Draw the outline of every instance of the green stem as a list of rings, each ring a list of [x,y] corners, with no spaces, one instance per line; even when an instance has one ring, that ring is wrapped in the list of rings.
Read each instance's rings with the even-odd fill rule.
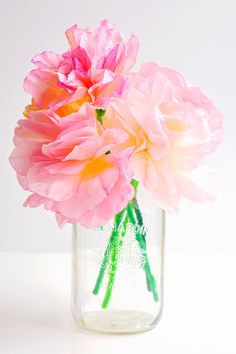
[[[101,287],[110,257],[111,251],[111,250],[116,239],[119,234],[119,227],[123,220],[126,215],[123,213],[127,214],[126,209],[124,209],[121,213],[117,214],[114,219],[115,220],[115,224],[112,231],[109,241],[109,242],[105,251],[98,276],[93,290],[93,294],[96,295],[98,294]]]
[[[119,248],[116,246],[120,246],[119,247],[123,245],[123,241],[121,238],[119,241],[120,235],[119,227],[123,222],[124,228],[121,233],[121,235],[123,238],[126,232],[126,227],[128,220],[127,212],[126,208],[125,208],[122,213],[123,213],[123,217],[119,221],[118,220],[116,225],[118,225],[118,233],[116,238],[113,242],[111,252],[111,269],[109,274],[109,278],[107,287],[103,302],[102,303],[102,308],[107,308],[109,304],[112,294],[113,291],[115,278],[118,264],[118,260]],[[115,216],[115,220],[116,222],[116,218]]]
[[[117,232],[113,231],[110,237],[109,243],[105,251],[98,276],[93,290],[93,294],[96,295],[98,294],[102,284],[107,266],[109,260],[111,248],[112,243],[116,233]]]
[[[105,116],[106,110],[102,109],[97,109],[95,110],[96,112],[96,116],[97,120],[101,123],[102,126],[103,120],[102,122],[103,118],[104,114]]]
[[[145,259],[144,266],[144,270],[146,275],[147,289],[153,293],[153,297],[155,301],[158,301],[158,296],[156,286],[156,282],[154,277],[152,274],[147,254],[146,249],[146,243],[145,232],[143,228],[143,234],[136,230],[136,239],[139,245],[141,250],[143,251],[144,259]],[[133,202],[130,202],[127,208],[129,217],[130,220],[133,225],[136,225],[136,218],[138,219],[137,215],[136,214],[136,210],[135,206]],[[140,224],[139,222],[139,226],[142,227],[144,223]]]
[[[146,234],[143,221],[142,215],[136,197],[139,182],[133,179],[131,182],[135,190],[135,195],[133,199],[124,210],[115,216],[114,219],[115,223],[110,237],[108,245],[105,251],[103,259],[97,279],[95,286],[93,290],[93,294],[97,295],[98,294],[102,284],[106,270],[110,261],[111,261],[108,283],[104,299],[102,303],[102,308],[107,308],[109,304],[112,294],[117,270],[119,249],[123,244],[123,240],[120,238],[125,236],[127,224],[129,221],[136,227],[138,223],[139,228],[135,231],[135,236],[141,250],[142,250],[145,262],[144,263],[144,269],[146,277],[147,289],[152,292],[155,301],[158,301],[157,285],[154,277],[152,274],[146,250]],[[123,228],[121,232],[120,229],[121,225]],[[141,233],[139,230],[140,227]]]
[[[113,230],[110,237],[109,242],[105,251],[98,276],[93,290],[93,294],[96,295],[98,294],[102,284],[105,274],[109,260],[111,252],[111,247],[113,243],[113,241],[116,236],[116,229],[113,229]],[[97,118],[100,122],[102,122],[101,120],[104,114],[105,114],[105,110],[101,109],[97,109],[96,108]],[[137,180],[133,179],[132,178],[131,183],[135,190],[135,196],[136,194],[139,183]],[[124,222],[125,228],[128,221],[128,216],[126,215],[127,220]]]

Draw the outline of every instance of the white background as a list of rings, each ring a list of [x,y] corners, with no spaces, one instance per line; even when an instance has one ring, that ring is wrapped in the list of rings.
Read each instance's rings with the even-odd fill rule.
[[[235,285],[236,219],[236,170],[235,166],[236,132],[236,43],[236,6],[233,0],[53,0],[0,0],[1,65],[0,88],[0,198],[0,251],[28,252],[21,254],[0,253],[0,352],[6,354],[56,353],[61,354],[114,354],[130,350],[140,354],[145,347],[147,353],[175,354],[235,354],[235,307],[236,289]],[[53,215],[41,209],[26,209],[21,206],[27,195],[18,185],[14,172],[7,161],[13,147],[12,138],[15,125],[30,98],[22,89],[23,78],[33,68],[30,62],[32,56],[44,50],[63,52],[67,47],[64,31],[77,22],[81,26],[97,26],[102,18],[108,18],[128,36],[131,31],[138,33],[141,45],[137,65],[144,61],[154,60],[163,65],[177,69],[193,83],[202,87],[225,115],[225,142],[207,162],[216,169],[216,181],[217,199],[213,204],[199,205],[183,202],[179,217],[168,218],[167,237],[166,276],[164,317],[155,332],[133,337],[116,337],[90,336],[73,328],[70,310],[69,288],[70,262],[69,255],[56,253],[71,251],[71,225],[59,230]]]
[[[223,112],[225,117],[225,141],[208,162],[216,171],[216,179],[217,201],[205,206],[182,202],[180,217],[168,219],[167,250],[178,252],[236,252],[235,211],[236,194],[235,190],[236,172],[235,168],[236,90],[236,46],[235,42],[236,32],[236,24],[235,17],[236,9],[234,0],[200,0],[196,1],[186,0],[115,0],[61,0],[53,1],[39,0],[1,1],[0,21],[1,33],[1,81],[0,88],[1,92],[0,169],[0,215],[1,219],[0,250],[11,251],[70,251],[70,226],[66,226],[62,231],[58,228],[53,215],[41,209],[26,209],[21,206],[27,195],[18,185],[15,175],[8,162],[8,157],[13,147],[12,140],[14,127],[30,97],[23,92],[22,83],[27,72],[33,68],[29,60],[36,54],[44,50],[63,52],[68,48],[64,33],[67,28],[76,23],[82,26],[97,26],[102,18],[109,18],[127,37],[131,31],[136,32],[140,40],[140,51],[136,68],[141,62],[153,60],[181,71],[193,84],[201,86]]]

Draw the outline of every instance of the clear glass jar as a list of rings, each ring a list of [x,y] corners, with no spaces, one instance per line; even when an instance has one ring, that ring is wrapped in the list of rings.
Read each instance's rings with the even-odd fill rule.
[[[72,311],[74,319],[79,326],[85,329],[99,332],[114,333],[132,333],[145,331],[153,328],[158,322],[162,313],[163,299],[163,268],[165,212],[150,201],[148,207],[142,207],[142,200],[135,198],[126,209],[105,226],[94,229],[87,229],[78,224],[73,224],[72,261]]]

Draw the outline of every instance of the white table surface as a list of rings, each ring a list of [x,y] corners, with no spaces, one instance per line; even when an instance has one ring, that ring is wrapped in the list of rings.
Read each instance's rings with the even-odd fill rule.
[[[165,300],[163,318],[154,330],[141,334],[119,336],[94,334],[78,329],[73,322],[70,310],[70,254],[46,254],[0,253],[0,354],[121,354],[125,353],[144,354],[236,354],[236,276],[236,254],[167,254],[166,258],[165,287]]]

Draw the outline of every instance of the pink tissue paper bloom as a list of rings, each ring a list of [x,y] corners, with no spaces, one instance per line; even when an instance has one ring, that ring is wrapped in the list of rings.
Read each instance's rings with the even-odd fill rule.
[[[10,162],[17,173],[18,179],[23,188],[33,193],[26,199],[25,206],[36,207],[43,204],[46,209],[55,211],[58,223],[62,226],[66,222],[78,222],[87,227],[94,227],[105,224],[115,215],[124,209],[134,195],[134,191],[130,181],[132,177],[132,171],[129,165],[129,157],[133,150],[131,146],[121,150],[117,147],[127,139],[127,134],[121,129],[109,129],[105,130],[96,118],[94,108],[89,104],[84,104],[79,112],[70,114],[62,119],[51,111],[38,111],[29,113],[29,118],[20,120],[16,129],[14,141],[15,147],[10,157]]]
[[[212,195],[199,184],[193,177],[201,164],[203,159],[208,153],[212,152],[221,141],[223,136],[222,116],[211,101],[199,88],[191,86],[179,73],[170,69],[161,67],[153,63],[145,63],[137,74],[131,74],[127,95],[121,99],[117,98],[112,99],[103,121],[106,128],[117,128],[124,129],[129,136],[126,142],[121,146],[136,146],[135,150],[130,159],[135,178],[141,181],[144,186],[156,199],[160,206],[170,211],[177,211],[179,202],[182,197],[199,202],[207,201],[212,199]]]
[[[121,34],[115,30],[107,20],[103,20],[97,29],[79,29],[76,24],[65,32],[70,46],[69,50],[62,55],[47,51],[35,56],[32,60],[36,68],[29,73],[25,79],[24,84],[24,89],[32,95],[32,104],[26,110],[48,109],[52,110],[62,117],[78,110],[84,102],[89,102],[93,104],[98,108],[105,108],[110,97],[123,94],[124,86],[126,81],[125,77],[135,62],[139,46],[137,38],[133,33],[128,42],[125,44]]]

